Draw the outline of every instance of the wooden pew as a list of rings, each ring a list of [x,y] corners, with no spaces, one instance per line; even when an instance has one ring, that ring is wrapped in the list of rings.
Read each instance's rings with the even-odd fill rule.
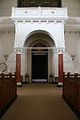
[[[15,99],[17,96],[17,92],[16,79],[15,74],[10,73],[8,74],[1,73],[0,76],[0,118],[5,111]]]
[[[76,73],[74,74],[66,73],[68,74],[63,73],[63,96],[68,103],[72,108],[75,112],[76,110],[76,114],[77,112],[79,116],[80,112],[80,74]]]

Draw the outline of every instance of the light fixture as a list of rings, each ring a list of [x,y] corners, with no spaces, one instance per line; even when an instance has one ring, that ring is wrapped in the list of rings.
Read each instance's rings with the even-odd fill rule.
[[[7,62],[8,55],[6,54],[5,53],[4,57]]]
[[[75,54],[72,54],[71,57],[73,61],[75,61],[73,60],[77,57],[76,56]]]

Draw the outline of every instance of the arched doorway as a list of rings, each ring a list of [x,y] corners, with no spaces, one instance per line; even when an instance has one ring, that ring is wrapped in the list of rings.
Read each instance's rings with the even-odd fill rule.
[[[55,62],[59,67],[59,71],[57,66],[56,68],[55,66],[56,71],[55,75],[58,76],[59,74],[60,83],[62,82],[63,66],[63,51],[65,47],[64,34],[64,23],[68,20],[67,9],[68,8],[60,8],[62,9],[56,8],[58,9],[52,8],[44,8],[40,7],[36,8],[24,8],[18,9],[20,8],[14,8],[13,6],[12,11],[12,13],[11,18],[15,25],[15,39],[14,46],[16,53],[16,72],[18,77],[17,80],[18,84],[20,82],[21,84],[21,80],[19,80],[21,74],[29,73],[30,78],[32,78],[31,69],[31,58],[30,60],[31,55],[31,51],[28,52],[28,55],[24,55],[24,59],[26,62],[25,56],[26,58],[28,57],[29,59],[27,63],[23,61],[23,65],[22,66],[23,68],[19,67],[21,66],[21,57],[23,60],[22,53],[22,49],[24,49],[26,42],[26,46],[28,47],[30,43],[30,42],[34,41],[31,39],[33,39],[32,35],[36,35],[37,32],[38,34],[38,39],[40,40],[44,39],[39,37],[42,37],[39,35],[45,35],[45,41],[46,39],[49,44],[52,40],[52,45],[50,44],[51,47],[55,47],[57,51],[56,58],[58,57],[60,59],[56,60],[55,58]],[[50,57],[47,59],[49,60],[48,73],[48,79],[51,73],[53,74],[54,72],[52,70],[52,61]],[[29,42],[29,38],[32,37]],[[52,13],[56,12],[55,13],[55,14]],[[28,40],[28,44],[27,42]],[[50,53],[49,51],[48,53]],[[29,58],[28,56],[29,54]],[[46,14],[47,13],[49,14]],[[48,38],[50,39],[47,39]]]
[[[35,44],[32,49],[32,82],[48,82],[48,50],[46,46],[44,46],[46,45],[40,42],[39,42]]]
[[[52,64],[53,60],[52,60],[54,55],[53,51],[52,53],[53,49],[51,49],[55,47],[55,44],[53,40],[48,34],[43,31],[34,31],[33,34],[30,35],[25,42],[24,47],[26,48],[27,46],[25,57],[26,55],[26,60],[27,62],[25,64],[26,69],[26,73],[28,73],[30,77],[30,82],[49,82],[49,77],[51,73],[54,74],[53,65],[52,67],[53,63]]]

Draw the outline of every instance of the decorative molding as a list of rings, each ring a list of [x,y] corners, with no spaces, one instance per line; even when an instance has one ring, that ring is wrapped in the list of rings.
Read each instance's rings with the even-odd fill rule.
[[[17,54],[21,54],[22,52],[22,48],[14,48],[14,50],[16,53]]]
[[[0,62],[0,70],[1,72],[5,72],[7,70],[7,66],[5,62]]]
[[[25,8],[27,9],[23,8],[22,11],[24,11],[25,15],[23,19],[23,16],[22,19],[20,15],[20,17],[13,16],[16,18],[13,20],[14,21],[12,22],[11,18],[12,20],[12,16],[10,17],[8,16],[0,17],[0,30],[4,28],[4,32],[5,31],[12,29],[14,32],[14,25],[15,24],[20,23],[18,22],[22,23],[20,22],[25,23],[31,22],[32,19],[34,23],[36,22],[40,22],[38,21],[41,20],[41,23],[46,22],[48,25],[48,23],[52,23],[57,24],[55,23],[60,23],[59,21],[61,20],[61,24],[62,22],[64,24],[64,20],[62,21],[62,19],[60,19],[59,20],[58,15],[56,15],[57,17],[56,17],[53,15],[57,13],[56,12],[53,14],[51,18],[50,17],[49,15],[47,18],[47,14],[44,16],[39,18],[39,16],[37,20],[35,15],[32,16],[32,18],[28,15],[30,14],[28,13],[26,14],[25,12],[29,10],[30,13],[30,9],[32,8],[27,8],[29,9]],[[68,31],[76,31],[80,32],[80,17],[69,17],[69,19],[67,19],[67,21],[65,25],[65,29],[66,33]],[[50,8],[50,10],[49,8],[45,8],[44,7],[45,13],[47,9],[49,9],[50,11],[54,11],[54,10]],[[59,8],[55,9],[54,7],[55,11],[58,9],[59,11]],[[20,8],[16,8],[14,9],[19,9],[22,10]],[[35,20],[34,18],[35,16]],[[13,22],[15,23],[14,24],[13,23]]]
[[[60,87],[64,86],[63,85],[63,82],[58,82],[57,86]]]
[[[66,23],[66,24],[70,25],[69,24],[73,25],[71,24],[80,24],[80,17],[69,17],[69,18]]]
[[[69,17],[69,18],[66,23],[65,26],[65,30],[68,31],[80,31],[80,17]]]
[[[31,8],[19,8],[13,7],[12,9],[12,13],[11,18],[13,21],[17,21],[15,20],[19,21],[23,22],[21,21],[26,20],[31,21],[29,20],[37,21],[37,19],[40,24],[41,22],[39,21],[47,20],[52,21],[53,20],[57,20],[59,22],[60,21],[61,22],[65,21],[65,23],[68,18],[67,9],[68,8],[56,8],[52,7],[54,8],[46,7],[42,7],[38,6],[40,7],[34,7],[34,9],[30,7]]]
[[[22,85],[22,83],[21,82],[17,82],[17,86],[21,87]]]
[[[57,53],[59,54],[63,54],[65,52],[65,48],[57,48]]]
[[[14,50],[16,54],[20,54],[25,53],[25,49],[26,50],[23,46],[23,48],[19,47],[15,48],[14,49]]]
[[[10,34],[15,32],[16,31],[5,30],[7,31],[3,30],[5,31],[0,31],[0,34]]]
[[[31,23],[31,24],[35,23],[39,23],[39,24],[43,23],[47,23],[48,25],[48,23],[59,24],[59,23],[63,24],[66,23],[62,20],[51,20],[47,19],[45,20],[37,19],[39,20],[34,20],[30,19],[32,20],[28,20],[24,19],[26,20],[18,20],[14,21],[14,23],[15,25],[19,23],[26,24],[27,23]]]
[[[71,30],[73,31],[70,30],[66,31],[65,29],[64,33],[67,34],[65,33],[72,34],[80,34],[80,31],[76,31],[75,29],[75,31]]]

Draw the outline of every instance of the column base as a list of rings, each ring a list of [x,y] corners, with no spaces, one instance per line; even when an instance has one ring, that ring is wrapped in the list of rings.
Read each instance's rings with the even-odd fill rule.
[[[64,86],[63,85],[63,82],[58,82],[57,86],[60,87]]]
[[[20,87],[22,87],[22,83],[21,82],[17,82],[17,86]]]

